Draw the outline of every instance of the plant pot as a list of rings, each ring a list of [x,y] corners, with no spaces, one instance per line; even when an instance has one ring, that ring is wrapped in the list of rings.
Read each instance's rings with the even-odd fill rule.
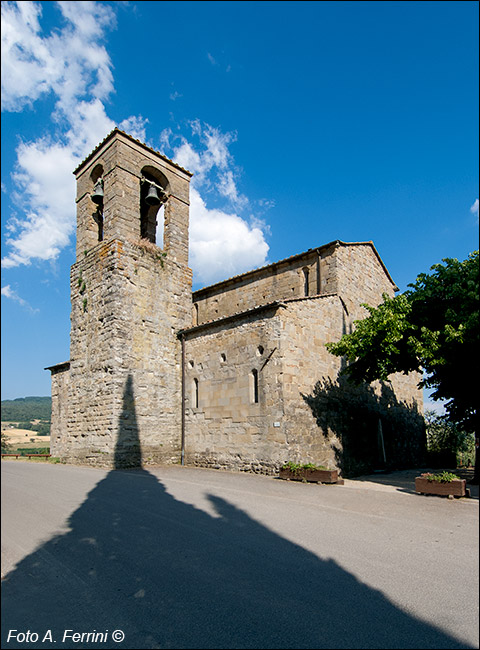
[[[308,469],[300,468],[295,471],[281,468],[279,474],[280,478],[290,480],[324,483],[337,483],[344,482],[338,479],[338,470]]]
[[[446,482],[430,481],[426,478],[422,477],[415,477],[415,489],[417,493],[424,494],[430,494],[444,496],[464,497],[466,494],[466,480],[464,479],[453,480],[450,482]]]

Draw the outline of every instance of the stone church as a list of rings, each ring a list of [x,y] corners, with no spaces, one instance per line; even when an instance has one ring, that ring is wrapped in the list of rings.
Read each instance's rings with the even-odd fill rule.
[[[324,345],[352,331],[353,321],[367,316],[362,304],[378,305],[384,293],[392,297],[397,289],[372,242],[335,241],[192,292],[192,273],[188,265],[189,231],[189,184],[192,174],[121,130],[114,129],[75,170],[77,185],[77,227],[76,260],[71,269],[71,360],[49,367],[52,377],[51,454],[64,460],[110,467],[173,463],[274,474],[285,461],[320,464],[330,468],[338,467],[345,476],[379,467],[404,467],[418,463],[424,451],[423,402],[417,375],[393,375],[390,382],[354,388],[337,376],[343,361],[329,353]],[[164,224],[162,248],[156,245],[157,220]]]

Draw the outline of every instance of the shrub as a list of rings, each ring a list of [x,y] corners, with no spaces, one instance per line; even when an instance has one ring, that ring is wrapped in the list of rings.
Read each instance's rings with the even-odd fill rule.
[[[300,464],[296,464],[291,461],[289,461],[283,465],[282,469],[288,470],[294,474],[299,474],[303,470],[328,470],[325,466],[320,465],[316,465],[312,463]]]
[[[430,482],[449,483],[455,480],[461,480],[459,476],[447,471],[443,471],[436,474],[430,473],[425,473],[420,476],[427,479]]]

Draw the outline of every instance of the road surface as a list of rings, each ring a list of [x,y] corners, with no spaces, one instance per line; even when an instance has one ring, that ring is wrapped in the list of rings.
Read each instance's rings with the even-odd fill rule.
[[[367,481],[347,481],[343,487],[288,482],[268,477],[176,466],[132,471],[109,471],[90,468],[2,460],[2,648],[473,648],[478,647],[478,500],[419,496],[408,490],[373,485]]]

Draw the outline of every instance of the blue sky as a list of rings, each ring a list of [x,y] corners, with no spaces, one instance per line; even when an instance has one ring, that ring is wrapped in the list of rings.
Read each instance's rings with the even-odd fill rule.
[[[2,399],[50,394],[50,374],[42,368],[69,359],[69,269],[74,260],[75,214],[73,169],[116,125],[193,171],[190,260],[196,288],[335,240],[372,241],[401,291],[420,274],[445,257],[466,258],[478,245],[478,2],[6,2],[2,3]]]

